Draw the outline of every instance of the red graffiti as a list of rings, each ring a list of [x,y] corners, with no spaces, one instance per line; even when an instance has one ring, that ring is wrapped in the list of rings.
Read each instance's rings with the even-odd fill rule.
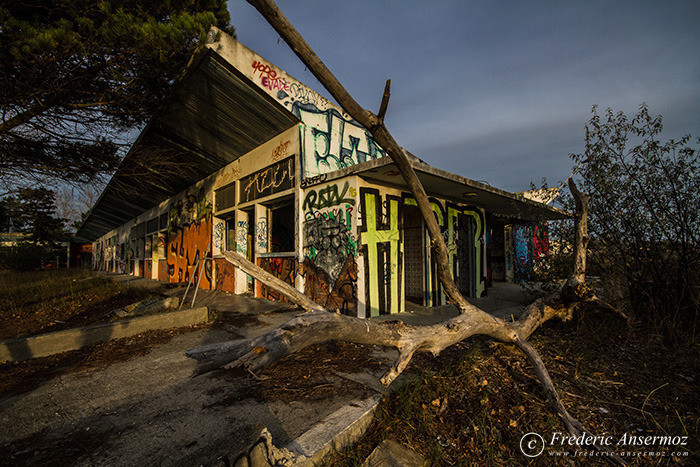
[[[278,77],[276,72],[269,66],[256,60],[252,64],[252,68],[255,70],[254,73],[258,72],[263,86],[271,90],[283,90],[288,92],[290,88],[290,84],[282,77]]]
[[[545,257],[549,255],[549,242],[548,233],[547,229],[545,224],[545,226],[535,226],[533,236],[533,259],[540,259]]]
[[[297,270],[297,262],[295,258],[291,257],[285,257],[283,258],[260,258],[258,261],[260,267],[276,277],[293,286],[295,286]],[[258,281],[257,293],[257,297],[273,300],[288,302],[288,300],[278,292]]]

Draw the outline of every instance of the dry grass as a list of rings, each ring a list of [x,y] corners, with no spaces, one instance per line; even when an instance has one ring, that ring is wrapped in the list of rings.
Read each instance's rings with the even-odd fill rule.
[[[518,349],[483,339],[473,339],[447,349],[440,357],[422,356],[411,363],[415,374],[412,381],[391,394],[379,406],[372,426],[358,443],[327,460],[327,465],[359,465],[384,438],[391,438],[410,447],[424,456],[434,465],[559,465],[573,460],[555,456],[567,448],[547,448],[542,456],[533,461],[520,453],[519,444],[523,434],[535,431],[549,440],[555,432],[565,432],[563,425],[551,411],[528,363]],[[647,451],[663,452],[662,456],[646,456],[625,459],[632,464],[700,465],[698,442],[700,431],[700,405],[698,348],[666,348],[643,332],[627,328],[613,321],[594,317],[586,322],[546,325],[530,339],[541,353],[568,408],[590,433],[611,435],[616,443],[623,434],[688,436],[688,446],[673,449],[632,447],[627,450],[637,454]],[[590,464],[605,464],[601,458],[585,458],[576,462]],[[670,454],[687,451],[687,456],[675,457]]]
[[[99,276],[85,270],[77,269],[64,269],[30,272],[0,271],[0,339],[20,337],[86,325],[108,320],[111,311],[147,297],[151,293],[144,289],[131,287],[127,284],[114,282],[104,276]]]

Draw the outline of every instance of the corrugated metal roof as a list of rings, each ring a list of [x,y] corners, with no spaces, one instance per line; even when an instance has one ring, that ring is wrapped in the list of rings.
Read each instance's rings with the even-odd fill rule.
[[[298,123],[298,119],[244,76],[228,62],[211,49],[206,49],[193,63],[188,71],[176,86],[173,95],[150,121],[122,162],[80,229],[76,236],[88,241],[92,241],[197,182],[275,136]]]

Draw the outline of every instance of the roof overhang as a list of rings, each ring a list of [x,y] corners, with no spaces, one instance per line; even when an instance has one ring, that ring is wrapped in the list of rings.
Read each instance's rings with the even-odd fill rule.
[[[207,48],[195,57],[182,77],[174,86],[174,91],[146,126],[122,162],[76,235],[84,240],[93,241],[206,177],[299,122],[297,118],[253,83],[212,49]]]
[[[568,219],[572,217],[570,213],[548,205],[525,198],[520,195],[508,192],[428,165],[409,154],[409,160],[428,195],[466,204],[471,204],[484,208],[489,214],[517,221],[538,221]],[[365,179],[406,190],[407,186],[402,176],[389,156],[386,156],[327,174],[324,178],[325,182],[351,175],[357,175]]]

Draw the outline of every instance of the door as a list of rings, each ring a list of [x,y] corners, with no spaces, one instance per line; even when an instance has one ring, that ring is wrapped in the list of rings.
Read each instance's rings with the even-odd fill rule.
[[[423,274],[424,270],[423,241],[423,219],[418,207],[404,204],[404,255],[405,277],[405,296],[406,300],[423,306]]]

